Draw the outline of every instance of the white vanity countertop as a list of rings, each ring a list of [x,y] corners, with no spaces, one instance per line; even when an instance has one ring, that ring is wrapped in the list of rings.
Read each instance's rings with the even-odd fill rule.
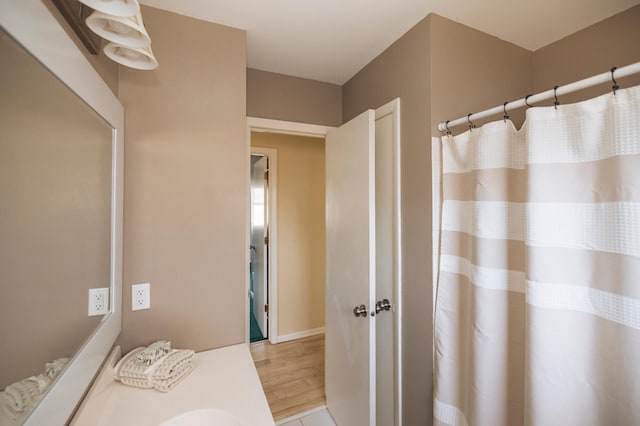
[[[215,408],[228,411],[237,417],[245,426],[273,426],[274,422],[248,347],[245,343],[198,353],[194,357],[194,369],[185,379],[169,392],[165,393],[150,389],[139,389],[123,385],[113,379],[91,395],[74,421],[73,425],[107,426],[118,425],[155,426],[179,414],[198,409]]]

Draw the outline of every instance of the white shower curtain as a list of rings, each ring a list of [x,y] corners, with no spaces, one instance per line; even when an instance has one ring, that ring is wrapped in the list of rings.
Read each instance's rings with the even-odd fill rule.
[[[640,86],[568,106],[529,108],[525,126],[518,132],[509,121],[497,121],[457,136],[442,137],[442,198],[438,282],[435,313],[435,425],[476,426],[625,426],[640,425]]]

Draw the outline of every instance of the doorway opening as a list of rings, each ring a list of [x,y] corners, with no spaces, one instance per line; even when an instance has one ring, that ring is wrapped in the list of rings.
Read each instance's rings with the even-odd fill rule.
[[[255,364],[274,418],[279,421],[298,415],[308,410],[317,410],[324,406],[324,330],[325,247],[324,138],[328,128],[314,125],[277,122],[262,119],[248,118],[247,142],[250,155],[267,154],[269,174],[268,189],[268,260],[269,296],[268,339],[250,345]],[[249,169],[255,169],[257,158],[249,160]],[[251,248],[251,254],[255,257],[256,250]]]
[[[252,153],[250,165],[250,241],[249,284],[249,335],[251,343],[269,338],[269,218],[269,155],[265,154]]]
[[[346,261],[345,272],[354,272],[353,277],[369,275],[367,292],[350,298],[333,298],[326,294],[310,297],[311,305],[287,304],[284,267],[292,265],[297,268],[304,263],[296,261],[303,246],[296,244],[297,257],[290,258],[279,251],[276,245],[286,246],[278,237],[278,222],[289,225],[293,221],[273,216],[270,225],[274,244],[269,259],[272,265],[269,304],[275,318],[269,318],[270,340],[252,346],[252,353],[262,381],[261,369],[268,370],[283,358],[280,354],[270,355],[271,350],[285,349],[289,345],[270,345],[322,333],[327,344],[324,361],[326,406],[333,417],[340,414],[339,406],[346,406],[350,420],[338,422],[342,424],[369,424],[378,420],[378,424],[400,426],[402,422],[401,407],[401,299],[400,217],[399,158],[399,100],[397,99],[369,113],[367,136],[369,146],[364,154],[348,149],[349,159],[344,169],[347,177],[364,162],[368,165],[368,183],[365,192],[378,201],[375,215],[370,208],[360,209],[367,219],[368,239],[372,247],[378,246],[378,250],[367,250],[369,262],[365,273],[357,272],[355,263],[349,261],[359,252],[357,247],[339,258]],[[247,146],[253,153],[252,135],[260,133],[306,136],[325,139],[328,134],[341,130],[329,127],[248,117]],[[304,332],[295,332],[290,327],[291,312],[276,307],[280,298],[283,307],[294,306],[294,314],[317,308],[323,300],[328,305],[339,305],[345,308],[335,312],[325,309],[325,326],[317,329],[307,326]],[[282,397],[290,386],[296,386],[309,390],[308,376],[297,377],[293,383],[282,383],[278,389],[263,386],[269,403],[279,404],[285,413]],[[368,367],[361,378],[357,368],[340,369],[332,368],[325,358],[335,349],[341,357],[359,363],[361,359],[368,359]],[[329,402],[328,384],[335,383],[336,374],[341,377],[353,376],[355,385],[342,386]],[[347,340],[345,332],[351,323],[367,327],[366,333],[350,333]],[[353,306],[359,306],[363,300],[370,312],[366,317],[356,315]],[[278,150],[278,170],[284,171],[285,155]],[[314,211],[327,210],[336,200],[328,199]],[[349,207],[356,194],[346,196],[346,213],[352,213]],[[315,239],[327,240],[328,230],[323,230]],[[360,229],[364,226],[361,219],[357,219],[352,228]],[[350,228],[339,234],[348,237],[354,231]],[[354,344],[364,349],[354,356]],[[309,213],[296,215],[296,220],[309,217]],[[279,266],[275,258],[290,259]],[[291,288],[298,289],[302,281],[298,279]],[[335,342],[341,338],[346,348],[341,348]],[[363,395],[360,384],[369,383]],[[335,226],[335,221],[326,220],[327,226]],[[271,376],[267,381],[270,386],[275,382]],[[318,267],[317,259],[311,262],[311,266]],[[341,178],[337,189],[347,180]],[[274,189],[282,190],[274,181]],[[348,136],[347,147],[353,144]],[[280,180],[277,172],[273,178]],[[331,340],[333,350],[328,349]],[[282,325],[273,324],[275,319]],[[302,357],[293,355],[297,361]],[[365,339],[367,344],[358,344]],[[330,268],[324,269],[329,275]]]

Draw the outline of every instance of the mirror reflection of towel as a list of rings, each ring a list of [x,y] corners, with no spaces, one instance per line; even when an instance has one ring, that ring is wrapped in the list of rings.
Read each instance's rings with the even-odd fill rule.
[[[45,369],[45,373],[21,380],[6,387],[4,393],[3,410],[11,419],[15,420],[28,411],[31,406],[38,400],[47,388],[68,362],[69,358],[60,358],[46,364]]]
[[[67,357],[62,357],[64,358],[59,358],[51,362],[46,363],[45,369],[45,373],[50,379],[54,379],[62,370],[66,365],[70,359]]]
[[[31,406],[35,403],[40,395],[46,388],[51,381],[46,375],[42,374],[38,376],[33,376],[12,384],[6,387],[4,395],[5,399],[3,406],[5,413],[15,420]]]

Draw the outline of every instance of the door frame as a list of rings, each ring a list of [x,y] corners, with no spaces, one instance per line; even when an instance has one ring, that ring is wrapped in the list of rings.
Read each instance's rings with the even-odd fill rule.
[[[395,272],[394,281],[394,308],[395,312],[394,337],[394,364],[395,426],[402,426],[402,301],[402,251],[401,192],[401,124],[400,117],[401,105],[400,98],[396,98],[391,101],[375,109],[375,121],[389,115],[392,115],[392,123],[393,151],[394,155],[393,162],[394,191],[393,198],[395,206],[394,215],[395,228],[394,232],[395,236],[393,240]]]
[[[252,117],[247,117],[246,144],[246,201],[245,252],[245,343],[249,345],[250,339],[248,322],[250,306],[249,301],[250,277],[249,273],[250,261],[250,228],[251,220],[250,215],[251,207],[250,203],[251,165],[251,153],[263,153],[259,151],[274,151],[273,157],[269,156],[270,179],[268,192],[269,202],[269,245],[268,268],[268,292],[267,299],[269,304],[268,339],[271,344],[279,343],[278,324],[278,271],[277,267],[278,253],[277,189],[277,150],[272,148],[251,148],[251,132],[263,132],[320,138],[324,139],[329,131],[335,127]]]
[[[271,287],[276,284],[273,294],[277,295],[277,279],[274,280],[276,283],[272,283],[272,277],[277,278],[277,184],[277,149],[272,148],[254,147],[250,147],[250,157],[253,155],[260,155],[267,157],[269,177],[267,189],[267,215],[268,219],[267,224],[267,233],[269,241],[266,249],[268,264],[266,265],[267,271],[266,277],[267,287],[267,291],[264,296],[267,301],[269,308],[267,316],[267,339],[272,343],[271,338],[272,322],[275,322],[275,328],[277,331],[277,314],[272,316],[272,309],[277,312],[277,300],[273,301],[271,297]],[[274,261],[270,260],[275,256]]]

